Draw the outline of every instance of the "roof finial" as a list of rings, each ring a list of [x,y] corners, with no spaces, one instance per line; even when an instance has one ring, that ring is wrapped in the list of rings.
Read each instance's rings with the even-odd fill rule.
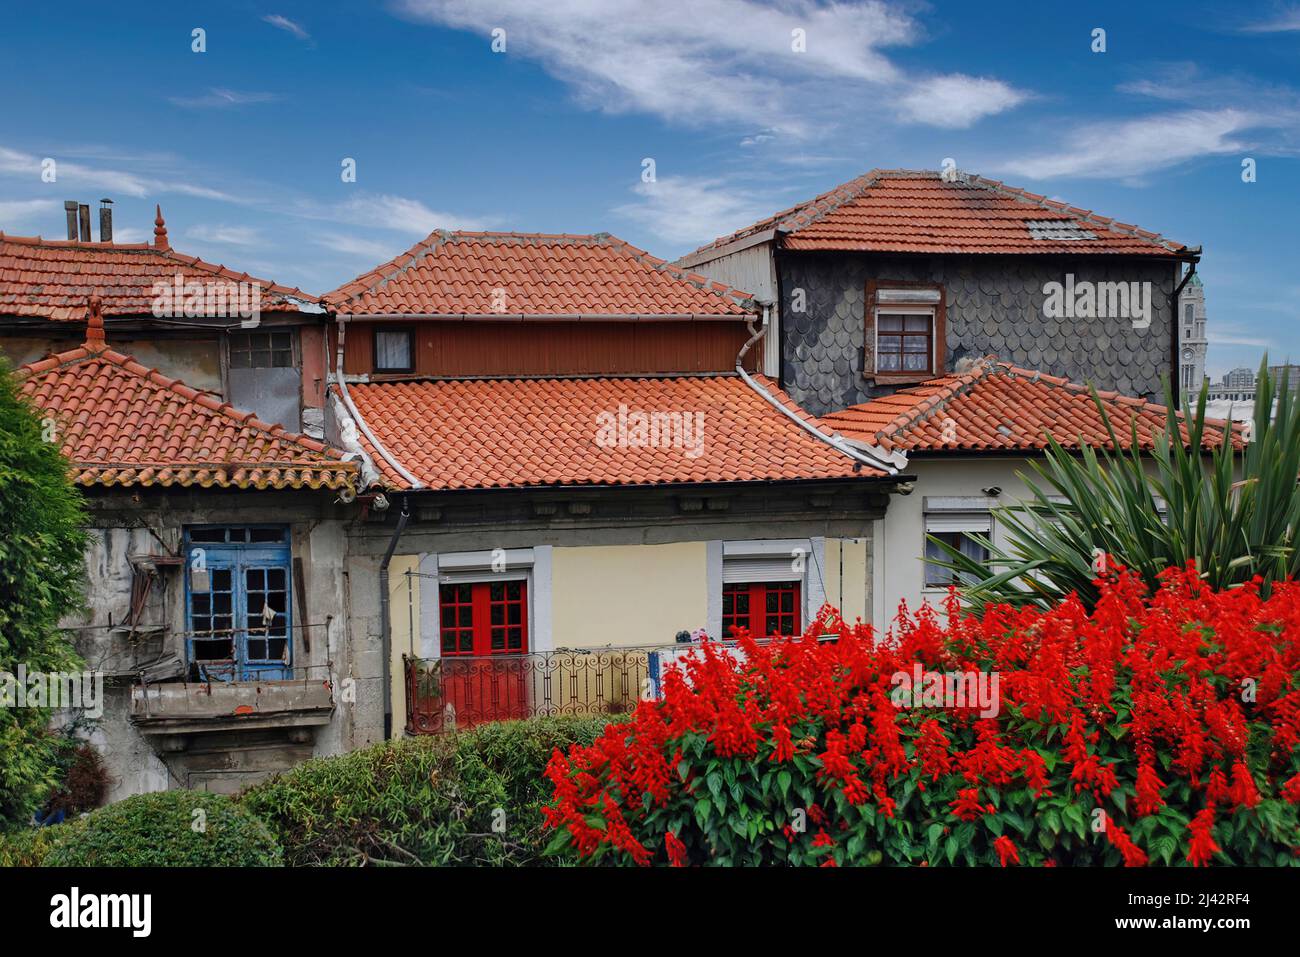
[[[85,347],[92,350],[103,347],[105,343],[105,337],[102,310],[102,298],[97,294],[91,296],[88,301],[87,321]]]
[[[154,246],[159,249],[170,249],[165,222],[161,213],[160,205],[156,203],[156,214],[154,234]]]

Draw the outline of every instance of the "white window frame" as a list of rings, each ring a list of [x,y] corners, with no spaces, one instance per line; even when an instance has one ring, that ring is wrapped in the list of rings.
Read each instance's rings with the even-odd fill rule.
[[[420,657],[425,658],[441,658],[441,614],[440,585],[520,580],[527,582],[529,645],[529,654],[553,651],[551,545],[504,550],[505,568],[500,573],[492,570],[494,552],[489,550],[466,552],[425,553],[420,556]]]
[[[708,582],[708,597],[706,631],[711,637],[721,638],[723,584],[729,582],[796,581],[800,583],[801,603],[801,626],[806,629],[815,618],[825,601],[825,586],[822,570],[825,565],[825,537],[814,536],[809,538],[718,541],[707,542]],[[804,570],[801,577],[791,569],[796,557],[796,548],[803,551]],[[786,570],[773,576],[760,567],[769,561],[774,567],[784,560]],[[751,577],[736,577],[735,567],[749,563],[753,570]],[[734,566],[731,575],[727,571],[727,565]]]
[[[992,542],[996,524],[991,510],[999,503],[994,498],[982,496],[940,496],[923,498],[922,523],[922,591],[927,592],[945,593],[950,585],[943,583],[931,583],[929,577],[932,565],[923,559],[928,550],[928,535],[942,533],[979,533]]]

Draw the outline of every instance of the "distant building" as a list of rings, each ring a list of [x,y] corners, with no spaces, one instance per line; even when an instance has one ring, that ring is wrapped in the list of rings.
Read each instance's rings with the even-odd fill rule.
[[[1277,389],[1285,378],[1292,393],[1300,391],[1300,366],[1293,364],[1283,364],[1268,366],[1269,375]]]
[[[1255,373],[1250,367],[1240,367],[1227,372],[1222,378],[1222,386],[1231,389],[1253,389],[1255,385]]]
[[[1205,377],[1205,363],[1208,344],[1205,331],[1206,319],[1204,288],[1198,275],[1194,273],[1180,294],[1178,331],[1179,341],[1179,369],[1178,387],[1184,407],[1194,402],[1199,394]]]

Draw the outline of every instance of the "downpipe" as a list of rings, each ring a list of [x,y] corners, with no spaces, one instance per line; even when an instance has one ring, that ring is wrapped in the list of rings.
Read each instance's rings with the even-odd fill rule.
[[[409,499],[404,496],[397,524],[380,564],[379,578],[381,631],[381,651],[383,663],[384,740],[390,740],[392,735],[392,680],[390,604],[389,589],[389,566],[399,541],[409,521],[410,516]]]

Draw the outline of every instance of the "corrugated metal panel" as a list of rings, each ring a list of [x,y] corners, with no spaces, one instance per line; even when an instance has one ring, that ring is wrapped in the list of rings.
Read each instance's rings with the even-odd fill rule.
[[[616,375],[666,373],[722,372],[734,370],[735,356],[749,335],[744,324],[736,321],[534,322],[415,321],[415,373],[420,375],[441,376],[568,375]],[[349,324],[346,345],[345,370],[351,374],[373,374],[373,324],[355,321]],[[754,370],[757,358],[751,355],[746,364]]]

